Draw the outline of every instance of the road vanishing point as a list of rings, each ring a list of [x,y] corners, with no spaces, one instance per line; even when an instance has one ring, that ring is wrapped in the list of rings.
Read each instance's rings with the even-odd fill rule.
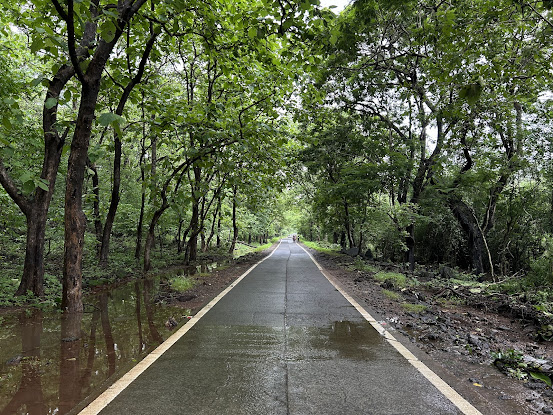
[[[83,410],[81,414],[256,414],[271,415],[344,414],[441,414],[480,414],[480,412],[414,355],[352,298],[342,291],[303,248],[288,238],[283,240],[271,254],[243,275],[183,326],[172,336]]]

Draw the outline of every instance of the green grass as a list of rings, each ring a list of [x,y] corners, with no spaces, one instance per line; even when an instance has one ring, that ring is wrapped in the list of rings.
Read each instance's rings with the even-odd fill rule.
[[[380,271],[374,275],[375,280],[382,282],[389,282],[396,288],[405,288],[411,285],[411,283],[405,275],[400,273]]]
[[[268,243],[263,245],[261,245],[259,246],[254,249],[253,252],[260,252],[269,248],[274,244],[271,242]]]
[[[356,257],[355,260],[353,267],[357,270],[368,272],[376,274],[376,273],[381,272],[379,268],[373,265],[368,264],[359,257]]]
[[[311,241],[302,241],[303,244],[308,247],[316,250],[319,252],[331,255],[339,255],[339,252],[340,248],[335,245],[330,245],[324,246],[323,243],[319,243]]]
[[[171,278],[170,281],[170,285],[172,290],[179,292],[184,292],[189,290],[195,285],[195,281],[194,280],[184,276],[176,276],[178,277]]]
[[[417,313],[419,314],[424,312],[427,310],[427,306],[421,304],[403,303],[402,306],[407,312]]]
[[[402,297],[401,296],[399,293],[392,291],[384,289],[383,288],[382,292],[385,296],[393,300],[398,300]]]

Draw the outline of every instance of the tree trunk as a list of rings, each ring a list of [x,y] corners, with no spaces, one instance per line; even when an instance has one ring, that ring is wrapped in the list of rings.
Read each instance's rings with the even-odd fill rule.
[[[481,274],[491,270],[492,265],[485,237],[470,207],[458,197],[451,197],[448,201],[450,209],[468,238],[469,254],[472,267],[475,274]]]
[[[220,248],[222,243],[221,238],[222,220],[222,208],[219,213],[218,219],[217,222],[217,228],[216,245],[219,249]]]
[[[237,186],[234,186],[233,193],[232,217],[233,235],[230,247],[229,248],[229,254],[233,254],[236,244],[238,237],[238,229],[236,217],[237,207]]]
[[[346,200],[343,201],[344,211],[344,226],[348,243],[349,248],[355,247],[354,246],[354,242],[352,236],[352,232],[349,211],[349,206]]]
[[[168,204],[164,204],[155,212],[152,218],[149,228],[145,244],[144,253],[144,271],[148,271],[151,266],[151,252],[154,245],[155,239],[155,228],[159,220],[164,212],[169,206]]]
[[[219,196],[217,206],[212,218],[210,233],[207,239],[207,246],[209,247],[213,238],[215,234],[215,226],[217,222],[217,218],[219,214],[221,207],[221,199]]]
[[[87,166],[93,171],[92,180],[93,188],[92,190],[94,195],[93,206],[93,211],[94,225],[97,243],[97,254],[100,255],[100,249],[102,237],[102,224],[100,216],[100,201],[99,180],[98,173],[96,165],[92,163],[87,158]]]
[[[198,236],[201,232],[200,219],[200,201],[201,197],[199,197],[201,177],[201,168],[196,165],[193,167],[194,179],[191,185],[192,207],[192,215],[190,223],[190,229],[191,233],[188,242],[188,246],[186,260],[186,264],[197,259],[197,254]]]
[[[406,246],[407,246],[406,259],[409,265],[409,271],[413,272],[415,269],[415,249],[414,224],[409,224],[406,229],[408,235],[405,240]]]
[[[44,252],[45,230],[49,203],[36,204],[35,202],[27,216],[27,230],[25,259],[22,279],[15,295],[25,295],[30,291],[35,295],[40,297],[44,295]]]
[[[47,215],[54,190],[63,148],[69,129],[60,136],[57,130],[57,113],[58,105],[49,108],[43,107],[44,155],[40,178],[48,183],[48,191],[37,187],[34,192],[32,198],[27,198],[19,191],[0,158],[0,183],[25,215],[27,223],[27,235],[25,259],[23,273],[16,295],[25,295],[29,290],[37,296],[43,296],[44,292],[43,284],[44,278],[44,246]],[[44,102],[51,98],[58,99],[61,92],[67,83],[74,75],[74,69],[69,65],[64,65],[58,71],[49,84],[48,90]]]
[[[108,262],[110,238],[120,198],[121,172],[121,167],[122,145],[121,138],[118,133],[114,130],[114,155],[113,180],[110,206],[108,212],[105,222],[101,239],[100,257],[99,262],[101,266],[106,266]],[[135,86],[141,82],[144,71],[155,41],[158,35],[154,32],[152,24],[150,22],[150,38],[147,43],[145,48],[136,74],[124,89],[115,113],[122,117],[125,106],[130,95]]]
[[[139,217],[139,220],[137,224],[136,237],[135,258],[138,259],[140,258],[141,247],[142,241],[143,224],[145,207],[145,192],[143,189],[141,199],[141,205]]]
[[[187,249],[186,264],[197,259],[197,239],[199,232],[198,228],[199,224],[199,208],[198,204],[196,200],[193,200],[192,215],[190,223],[190,228],[191,232],[190,237],[187,243]]]
[[[105,267],[108,262],[110,238],[120,198],[121,170],[121,164],[122,146],[121,141],[117,133],[114,132],[114,138],[115,150],[114,157],[113,178],[111,200],[107,216],[105,222],[101,238],[101,243],[99,263],[100,265]]]
[[[99,89],[100,78],[91,85],[84,84],[82,90],[81,104],[71,145],[66,182],[65,207],[65,253],[64,258],[63,281],[62,309],[71,312],[82,312],[83,308],[82,299],[82,269],[84,238],[86,227],[86,219],[82,207],[83,184],[85,168],[88,155],[89,142]]]

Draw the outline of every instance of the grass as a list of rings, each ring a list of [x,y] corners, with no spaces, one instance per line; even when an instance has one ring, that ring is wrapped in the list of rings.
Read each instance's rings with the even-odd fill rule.
[[[268,243],[263,245],[261,245],[259,246],[254,249],[253,252],[260,252],[269,248],[274,244],[271,242]]]
[[[331,245],[329,244],[325,246],[323,243],[319,243],[311,241],[302,241],[303,244],[308,247],[316,250],[319,252],[331,255],[339,255],[339,252],[340,248],[333,244]]]
[[[411,285],[411,283],[405,275],[400,273],[380,271],[374,275],[375,280],[382,282],[389,282],[396,288],[405,288]]]
[[[190,290],[195,284],[195,280],[189,278],[184,276],[178,276],[170,279],[170,285],[172,290],[179,292],[184,292]]]
[[[421,304],[403,303],[402,306],[407,312],[416,313],[420,314],[421,313],[425,312],[427,310],[427,306]]]
[[[394,300],[398,300],[402,297],[401,296],[399,293],[392,291],[384,289],[383,288],[382,292],[384,295],[390,299]]]
[[[376,273],[381,272],[379,268],[373,265],[368,264],[359,257],[356,257],[355,260],[353,267],[357,270],[368,272],[376,274]]]

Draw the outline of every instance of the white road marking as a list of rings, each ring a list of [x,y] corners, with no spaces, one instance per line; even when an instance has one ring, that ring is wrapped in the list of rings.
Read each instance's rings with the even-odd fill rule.
[[[483,415],[479,411],[442,379],[415,356],[388,331],[366,310],[354,299],[339,286],[335,281],[307,250],[300,245],[299,246],[307,253],[319,270],[336,289],[340,292],[379,333],[413,366],[434,386],[461,411],[464,415]]]
[[[153,351],[149,354],[128,372],[106,390],[79,413],[79,415],[96,415],[101,411],[112,401],[130,384],[135,380],[164,353],[191,329],[196,323],[243,279],[260,264],[270,257],[280,247],[281,241],[273,251],[261,260],[251,267],[216,297],[204,307],[177,331],[167,339]]]

